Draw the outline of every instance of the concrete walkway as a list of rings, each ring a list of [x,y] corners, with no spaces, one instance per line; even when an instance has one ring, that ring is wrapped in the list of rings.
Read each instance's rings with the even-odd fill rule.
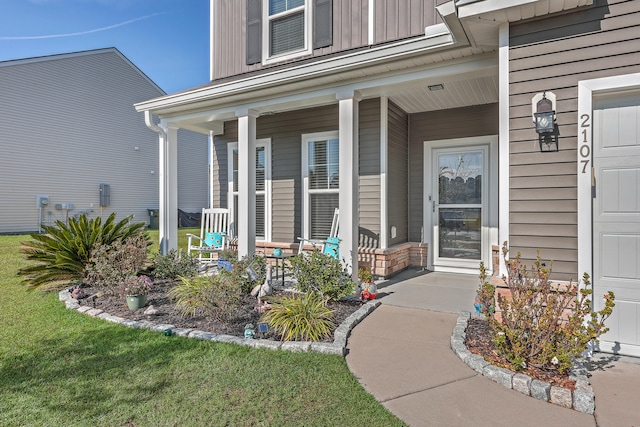
[[[594,372],[591,380],[596,396],[596,415],[591,416],[531,398],[492,382],[466,366],[450,349],[449,340],[459,312],[472,310],[478,279],[474,276],[433,273],[418,275],[414,272],[406,272],[378,288],[382,305],[354,329],[348,341],[347,365],[368,392],[410,426],[541,426],[640,426],[640,365],[609,356],[592,365]]]

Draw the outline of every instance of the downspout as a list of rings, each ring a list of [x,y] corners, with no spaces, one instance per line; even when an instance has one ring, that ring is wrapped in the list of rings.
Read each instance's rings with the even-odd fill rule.
[[[159,224],[159,247],[161,255],[166,255],[168,252],[168,232],[166,224],[167,213],[166,198],[166,186],[164,182],[166,170],[164,151],[164,146],[167,139],[167,134],[166,130],[159,126],[154,122],[152,113],[148,110],[144,111],[145,123],[148,128],[159,135],[159,209],[159,216],[158,220]]]

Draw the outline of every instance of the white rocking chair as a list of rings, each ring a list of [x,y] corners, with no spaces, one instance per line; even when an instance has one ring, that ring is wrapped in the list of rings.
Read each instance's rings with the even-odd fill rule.
[[[203,208],[202,212],[200,236],[188,233],[188,254],[198,252],[197,258],[200,262],[201,266],[206,267],[218,264],[217,263],[217,253],[228,248],[229,237],[228,233],[229,229],[229,210],[221,208]],[[214,259],[214,252],[216,255]]]
[[[314,249],[319,246],[322,253],[323,253],[338,259],[340,258],[339,249],[339,209],[336,208],[334,212],[330,233],[328,237],[324,240],[310,239],[305,239],[301,237],[297,237],[300,242],[298,253],[303,253],[305,244],[310,243]]]

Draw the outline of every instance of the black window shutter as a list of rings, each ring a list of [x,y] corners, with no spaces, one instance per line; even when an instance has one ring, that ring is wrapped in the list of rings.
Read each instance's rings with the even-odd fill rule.
[[[249,65],[260,63],[262,59],[262,0],[247,0],[247,9],[246,48],[246,64]]]
[[[314,9],[313,20],[313,47],[314,49],[332,46],[332,8],[333,0],[314,0],[313,5]]]

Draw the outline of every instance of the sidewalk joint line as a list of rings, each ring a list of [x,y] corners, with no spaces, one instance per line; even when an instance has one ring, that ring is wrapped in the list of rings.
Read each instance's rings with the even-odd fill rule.
[[[380,403],[385,403],[405,397],[416,394],[426,391],[432,390],[440,387],[456,383],[461,381],[465,381],[472,378],[473,378],[479,375],[476,372],[475,374],[462,378],[444,383],[429,387],[419,390],[392,397],[384,400],[381,400]]]

